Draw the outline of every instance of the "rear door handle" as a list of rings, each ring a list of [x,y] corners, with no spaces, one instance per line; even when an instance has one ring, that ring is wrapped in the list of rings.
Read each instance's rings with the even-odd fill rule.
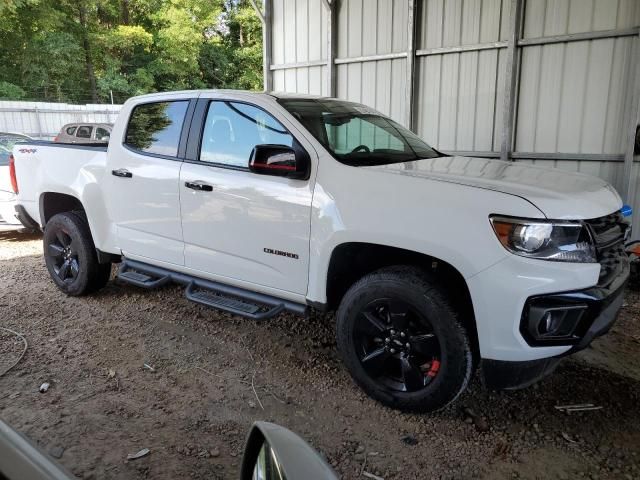
[[[197,191],[204,191],[209,192],[213,191],[213,189],[212,185],[210,185],[201,181],[194,181],[192,182],[188,181],[184,183],[186,187]]]
[[[122,169],[112,170],[112,175],[119,177],[126,178],[130,178],[133,176],[132,173],[127,170],[128,169],[120,168]]]

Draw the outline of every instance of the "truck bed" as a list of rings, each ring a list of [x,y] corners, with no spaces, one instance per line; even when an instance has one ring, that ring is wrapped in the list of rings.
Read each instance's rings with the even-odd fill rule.
[[[42,194],[50,191],[69,194],[77,198],[78,193],[73,185],[86,184],[88,178],[100,188],[99,181],[104,174],[107,155],[107,144],[66,144],[49,141],[29,141],[16,144],[13,149],[18,187],[18,203],[23,205],[29,215],[38,222],[40,218],[39,199]]]

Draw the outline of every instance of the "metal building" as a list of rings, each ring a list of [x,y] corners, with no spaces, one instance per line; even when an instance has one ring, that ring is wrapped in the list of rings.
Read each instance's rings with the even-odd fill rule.
[[[335,96],[368,104],[413,129],[430,144],[445,152],[548,165],[599,176],[612,183],[635,210],[635,236],[640,237],[640,169],[637,155],[634,162],[634,144],[640,109],[640,0],[264,0],[259,10],[264,26],[265,89]]]

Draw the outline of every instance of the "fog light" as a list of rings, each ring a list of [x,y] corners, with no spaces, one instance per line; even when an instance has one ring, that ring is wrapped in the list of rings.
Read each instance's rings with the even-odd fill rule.
[[[538,331],[541,336],[555,336],[563,325],[563,321],[567,315],[567,310],[552,310],[546,312],[543,316],[538,326]],[[564,330],[568,330],[575,325],[574,321],[570,326],[568,322],[564,322]]]
[[[557,327],[559,323],[557,320],[554,323],[554,317],[551,312],[546,312],[539,326],[544,328],[539,328],[541,334],[546,335],[554,332]]]
[[[581,304],[560,306],[551,304],[544,302],[530,302],[525,309],[521,326],[521,332],[530,343],[537,344],[547,344],[551,342],[555,344],[569,344],[573,341],[577,340],[576,332],[584,313],[588,307]]]

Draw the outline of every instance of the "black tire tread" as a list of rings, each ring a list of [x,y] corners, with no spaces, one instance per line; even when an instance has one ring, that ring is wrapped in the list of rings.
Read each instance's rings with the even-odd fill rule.
[[[79,234],[82,247],[85,251],[87,259],[81,267],[86,269],[86,276],[84,280],[73,289],[66,289],[59,286],[67,295],[74,296],[83,296],[94,292],[105,286],[110,277],[111,269],[111,263],[105,264],[99,264],[96,251],[85,212],[79,211],[69,211],[54,215],[50,220],[45,228],[45,233],[48,226],[58,221],[63,217],[72,223],[77,230]]]
[[[338,323],[337,327],[338,347],[344,362],[356,382],[369,395],[387,405],[404,411],[423,412],[432,412],[443,408],[455,401],[468,385],[473,371],[473,363],[471,347],[467,332],[458,319],[458,314],[451,304],[446,293],[438,284],[437,280],[421,269],[411,266],[398,265],[381,269],[365,276],[353,284],[344,296],[338,310]],[[426,398],[419,400],[412,396],[394,395],[391,400],[388,393],[381,396],[381,392],[354,373],[360,367],[359,358],[348,353],[350,339],[344,319],[349,318],[349,306],[354,304],[360,295],[365,295],[370,288],[393,285],[398,287],[416,290],[439,310],[451,320],[452,337],[444,340],[455,343],[450,347],[461,351],[464,357],[456,369],[448,372],[446,385],[434,391]]]

